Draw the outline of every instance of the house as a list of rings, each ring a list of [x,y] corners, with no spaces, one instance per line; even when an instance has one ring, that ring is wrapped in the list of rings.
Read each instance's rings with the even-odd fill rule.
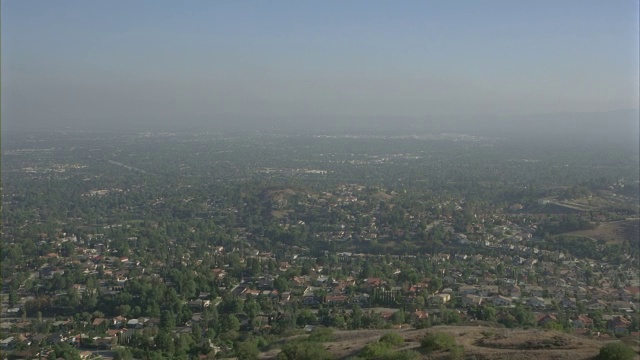
[[[286,303],[290,301],[291,299],[291,293],[289,292],[283,292],[280,297],[281,299],[281,303]]]
[[[62,320],[57,321],[53,322],[52,326],[55,327],[61,327],[67,324],[69,322]]]
[[[585,328],[589,328],[593,327],[593,320],[589,317],[585,315],[578,315],[571,320],[571,322],[574,328],[578,329]]]
[[[522,293],[520,287],[516,285],[515,285],[508,287],[506,290],[509,295],[509,296],[514,297],[520,298],[522,295]]]
[[[111,322],[112,325],[118,327],[122,326],[125,324],[126,318],[123,317],[119,315],[119,316],[113,318]]]
[[[458,290],[458,294],[461,296],[465,296],[469,294],[477,294],[478,292],[478,288],[477,286],[467,285],[463,285],[465,286],[461,286]]]
[[[482,304],[483,298],[482,296],[472,295],[473,294],[468,294],[461,298],[464,306],[479,306]]]
[[[210,300],[200,299],[200,298],[195,300],[189,301],[188,305],[189,307],[197,310],[201,310],[205,308],[205,307],[209,307],[211,305],[211,301]]]
[[[378,314],[384,319],[384,320],[389,321],[393,315],[393,313],[396,311],[383,311]]]
[[[626,292],[628,292],[631,298],[636,300],[640,300],[640,286],[635,286],[631,287],[625,287]]]
[[[622,334],[628,332],[631,324],[631,321],[621,316],[617,316],[607,322],[607,330],[612,331],[617,334]]]
[[[134,328],[141,328],[143,325],[143,323],[137,319],[131,319],[127,321],[127,328],[131,329]]]
[[[241,293],[245,296],[249,295],[257,297],[258,296],[262,293],[260,292],[262,291],[253,289],[245,288],[243,292]]]
[[[538,297],[534,296],[535,297],[531,297],[527,300],[527,304],[533,308],[542,309],[546,307],[546,303],[544,299],[542,297]]]
[[[526,292],[530,294],[530,296],[539,297],[545,296],[544,295],[544,289],[540,286],[529,286],[526,288]]]
[[[224,251],[224,247],[222,246],[216,246],[213,248],[213,252],[217,254],[222,254]]]
[[[347,300],[347,296],[343,295],[336,295],[332,296],[326,296],[325,301],[326,304],[330,305],[334,305],[343,303]]]
[[[369,278],[364,280],[367,287],[371,289],[379,287],[383,284],[383,281],[379,278]]]
[[[274,281],[271,279],[267,279],[269,278],[265,279],[261,279],[257,284],[257,288],[261,290],[266,290],[273,289],[273,285]]]
[[[575,297],[579,299],[584,299],[586,298],[588,293],[587,289],[581,286],[575,286],[574,289]]]
[[[350,303],[354,304],[358,304],[361,306],[368,306],[370,302],[370,295],[368,294],[360,294],[353,296],[350,301]]]
[[[608,304],[604,301],[600,300],[596,300],[587,304],[586,308],[589,310],[605,310],[608,306]]]
[[[418,310],[414,310],[416,311],[412,314],[412,318],[417,321],[418,320],[420,320],[425,319],[429,317],[429,313],[426,311]]]
[[[442,282],[445,284],[454,284],[456,281],[456,279],[452,276],[447,275],[442,278]]]
[[[562,301],[562,306],[565,308],[577,309],[577,302],[575,298],[569,297],[565,297]]]
[[[479,288],[479,295],[486,297],[499,294],[499,287],[495,285],[484,285]]]
[[[538,326],[543,326],[548,323],[551,322],[557,322],[558,320],[556,315],[554,314],[544,314],[538,318],[537,321]]]
[[[107,320],[106,319],[97,317],[92,322],[92,326],[96,327],[102,325],[102,324],[107,322]]]
[[[273,299],[279,299],[279,294],[278,290],[264,290],[260,293],[264,296]]]
[[[316,296],[314,291],[309,289],[304,292],[303,297],[303,304],[308,305],[316,305],[320,303],[320,301]]]
[[[305,277],[301,276],[294,276],[290,282],[293,287],[302,287],[306,286],[307,280]]]
[[[34,345],[42,345],[42,343],[45,339],[46,341],[47,336],[43,334],[36,334],[32,336],[31,340],[31,344]]]
[[[16,342],[14,338],[15,337],[10,336],[1,341],[0,342],[0,348],[4,349],[8,349],[14,346]]]
[[[306,332],[309,333],[315,330],[317,326],[313,325],[307,325],[302,329]]]
[[[211,269],[211,273],[212,273],[215,279],[220,280],[224,279],[224,278],[226,275],[226,271],[223,269],[217,268],[213,268],[215,269]]]
[[[632,303],[627,301],[615,301],[611,302],[611,307],[613,311],[620,312],[633,312],[636,308],[635,304]]]
[[[607,299],[611,299],[612,297],[609,291],[606,290],[598,287],[589,287],[588,290],[592,297],[592,298],[597,299],[603,299],[603,300]]]
[[[446,303],[450,301],[451,299],[451,295],[447,293],[447,294],[440,293],[442,294],[437,294],[430,297],[429,298],[429,303],[433,304],[434,305],[441,305]]]
[[[566,293],[564,289],[561,287],[556,288],[551,295],[553,299],[557,300],[555,301],[560,301],[566,297]]]
[[[48,339],[48,341],[54,344],[58,344],[58,343],[66,341],[68,338],[69,337],[62,332],[57,332],[55,333],[50,335]]]
[[[512,302],[512,299],[500,295],[496,295],[491,298],[492,303],[496,306],[511,306]]]
[[[109,337],[116,337],[120,335],[120,334],[125,332],[127,330],[125,329],[110,329],[106,331],[106,333],[108,336]]]

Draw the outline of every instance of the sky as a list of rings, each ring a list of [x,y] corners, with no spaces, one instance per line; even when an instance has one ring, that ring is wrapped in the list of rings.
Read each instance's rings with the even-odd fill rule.
[[[57,1],[7,0],[1,2],[1,46],[2,126],[50,127],[63,126],[178,124],[216,124],[242,119],[287,119],[298,122],[375,117],[407,117],[411,118],[512,116],[572,112],[600,112],[639,108],[639,2],[625,0],[605,1],[573,0],[555,1],[304,1],[165,1],[161,0]]]

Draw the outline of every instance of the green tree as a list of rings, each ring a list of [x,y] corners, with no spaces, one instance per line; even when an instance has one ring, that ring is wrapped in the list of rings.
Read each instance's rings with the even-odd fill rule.
[[[351,314],[350,323],[350,328],[353,329],[358,329],[362,326],[363,316],[363,312],[359,305],[355,305]]]
[[[175,349],[174,342],[172,337],[170,333],[165,330],[160,329],[157,334],[154,338],[155,345],[160,349],[168,356],[173,356]]]
[[[245,340],[247,341],[237,342],[234,345],[234,349],[236,356],[239,360],[252,360],[257,359],[260,352],[257,345],[257,342],[253,340]]]
[[[309,309],[303,309],[298,315],[296,321],[297,325],[299,326],[303,326],[311,324],[316,324],[317,322],[317,318],[315,314]]]
[[[175,358],[187,358],[187,354],[192,348],[195,344],[195,342],[190,334],[183,334],[175,338]]]
[[[443,285],[442,281],[441,279],[436,277],[431,280],[428,286],[429,291],[432,293],[434,293],[438,291]]]
[[[11,289],[9,293],[9,306],[12,307],[18,302],[19,298],[17,291],[13,289]]]
[[[489,321],[496,321],[496,309],[490,306],[484,306],[481,312],[482,316],[482,320]]]
[[[55,359],[62,358],[66,360],[80,360],[80,354],[78,350],[72,346],[66,343],[62,342],[61,343],[54,345],[52,351],[49,355],[49,358]]]
[[[394,312],[391,317],[391,322],[392,320],[393,324],[401,324],[405,323],[406,319],[405,313],[403,310],[399,310],[401,311]]]
[[[174,313],[170,310],[166,310],[161,313],[159,328],[169,333],[171,333],[175,327],[176,323],[176,318]]]
[[[277,355],[277,360],[326,360],[333,359],[333,356],[327,351],[322,343],[310,342],[290,342],[282,347],[282,351]]]
[[[331,326],[341,329],[345,328],[346,324],[346,320],[345,319],[342,315],[332,315],[330,319]]]
[[[636,358],[636,354],[632,347],[628,345],[621,342],[614,342],[603,346],[600,351],[597,357],[598,360],[632,360]]]
[[[498,264],[496,268],[496,272],[498,276],[503,276],[505,269],[504,265],[501,263],[499,264]]]
[[[287,291],[289,288],[289,284],[287,280],[284,276],[280,276],[274,280],[274,285],[273,283],[274,288],[278,290],[280,293]]]
[[[241,325],[239,320],[236,316],[232,315],[228,315],[222,319],[221,330],[222,332],[237,331],[240,329],[240,325]]]
[[[255,318],[260,312],[261,310],[260,306],[257,302],[256,300],[251,297],[245,301],[244,304],[244,311],[247,316],[251,319]]]

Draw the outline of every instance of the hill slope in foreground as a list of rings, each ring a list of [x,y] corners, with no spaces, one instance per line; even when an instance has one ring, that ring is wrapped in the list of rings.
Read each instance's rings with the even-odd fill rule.
[[[420,339],[429,333],[440,332],[451,334],[455,337],[457,344],[463,346],[465,351],[465,358],[472,359],[495,360],[504,360],[511,359],[520,360],[531,359],[540,360],[563,359],[579,360],[584,359],[594,359],[598,354],[601,347],[611,341],[602,339],[571,335],[566,333],[536,329],[531,330],[496,328],[476,326],[437,326],[426,329],[374,330],[340,331],[335,333],[336,341],[324,344],[326,349],[337,359],[346,359],[353,356],[357,356],[361,349],[369,343],[377,342],[381,336],[388,332],[396,332],[405,339],[405,345],[396,350],[415,350],[422,354],[421,358],[428,359],[447,359],[450,355],[446,352],[428,352],[420,348]],[[275,358],[280,350],[274,350],[260,355],[262,359]],[[630,340],[635,350],[639,350],[638,341]]]

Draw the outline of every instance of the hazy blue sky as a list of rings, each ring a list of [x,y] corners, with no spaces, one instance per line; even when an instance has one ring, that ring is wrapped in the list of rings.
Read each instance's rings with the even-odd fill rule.
[[[279,117],[306,119],[327,116],[357,116],[510,115],[572,111],[589,112],[638,107],[639,53],[638,1],[511,1],[156,1],[46,1],[2,0],[2,124],[69,124],[107,122],[139,124],[153,122],[221,121],[238,117],[274,118]]]

